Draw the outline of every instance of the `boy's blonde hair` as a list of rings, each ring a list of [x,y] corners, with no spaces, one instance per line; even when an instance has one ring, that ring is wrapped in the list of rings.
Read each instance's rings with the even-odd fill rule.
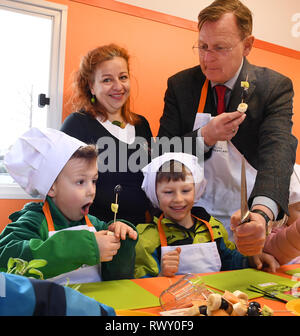
[[[72,159],[84,159],[88,161],[92,161],[97,158],[98,153],[95,145],[88,145],[80,147],[73,153],[74,154],[70,157],[70,161]]]

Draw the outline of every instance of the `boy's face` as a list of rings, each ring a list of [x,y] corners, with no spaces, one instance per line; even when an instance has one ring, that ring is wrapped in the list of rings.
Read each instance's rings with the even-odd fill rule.
[[[195,189],[193,177],[191,175],[187,175],[185,181],[181,180],[175,181],[162,181],[156,184],[156,189],[157,197],[159,202],[160,208],[163,212],[165,217],[183,226],[188,228],[192,225],[191,216],[191,210],[194,204]]]
[[[75,221],[82,219],[82,217],[88,214],[89,208],[94,200],[96,189],[96,183],[98,176],[97,160],[88,161],[80,158],[76,158],[68,161],[52,186],[48,194],[53,200],[56,205],[68,220]]]

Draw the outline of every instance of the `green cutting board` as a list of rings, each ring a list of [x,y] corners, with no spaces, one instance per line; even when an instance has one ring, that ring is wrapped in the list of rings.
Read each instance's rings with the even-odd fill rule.
[[[254,269],[248,268],[239,270],[224,272],[202,276],[202,278],[205,284],[216,289],[223,291],[227,290],[233,292],[239,290],[248,294],[250,300],[257,297],[263,296],[263,294],[255,293],[248,290],[249,286],[252,285],[258,286],[263,289],[267,287],[269,283],[270,284],[274,284],[283,285],[287,286],[292,287],[296,284],[296,282],[284,277],[261,271]]]
[[[160,305],[158,297],[157,297],[130,280],[117,280],[115,281],[107,281],[92,283],[86,283],[80,285],[79,292],[88,296],[100,302],[119,310],[135,309],[139,309],[151,307],[155,307]]]

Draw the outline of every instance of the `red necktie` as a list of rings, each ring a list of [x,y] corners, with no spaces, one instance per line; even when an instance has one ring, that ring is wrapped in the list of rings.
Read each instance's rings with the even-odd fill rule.
[[[225,110],[225,98],[226,86],[222,85],[216,85],[215,88],[217,95],[218,99],[217,112],[218,115],[224,112]]]

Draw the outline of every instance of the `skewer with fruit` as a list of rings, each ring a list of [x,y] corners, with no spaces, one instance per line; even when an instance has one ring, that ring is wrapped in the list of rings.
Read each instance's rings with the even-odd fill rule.
[[[114,219],[113,223],[117,222],[116,221],[116,217],[118,210],[119,205],[118,203],[118,199],[119,195],[122,190],[122,186],[120,185],[116,185],[114,189],[115,197],[115,203],[111,203],[111,209],[114,214]],[[114,235],[114,233],[110,231],[108,231],[109,236],[110,235]]]
[[[248,74],[245,81],[241,81],[241,87],[243,88],[242,93],[242,101],[238,106],[237,111],[239,111],[241,113],[245,113],[247,110],[248,106],[249,105],[244,102],[245,97],[246,98],[248,94],[249,85],[250,87],[248,80]]]
[[[161,312],[160,314],[164,316],[273,316],[273,310],[264,304],[263,308],[258,302],[249,302],[247,294],[238,290],[232,293],[226,290],[223,295],[216,293],[211,293],[207,298],[207,300],[193,301],[191,307]]]

